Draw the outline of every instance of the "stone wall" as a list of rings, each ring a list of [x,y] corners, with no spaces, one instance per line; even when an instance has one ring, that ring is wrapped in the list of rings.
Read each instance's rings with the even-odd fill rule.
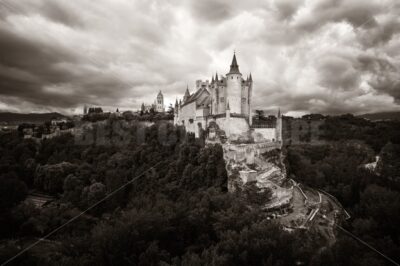
[[[276,129],[274,128],[253,128],[252,131],[252,136],[254,140],[256,143],[268,141],[275,141],[276,135]]]
[[[196,121],[195,123],[196,117],[196,102],[193,102],[183,106],[182,107],[179,114],[178,121],[178,125],[184,125],[187,132],[195,133],[196,129]]]
[[[220,118],[216,118],[216,122],[219,127],[219,128],[224,130],[227,137],[228,137],[232,140],[236,140],[240,138],[241,137],[246,138],[249,130],[249,126],[247,121],[246,118],[238,117],[231,117],[227,119],[226,117],[222,117]]]

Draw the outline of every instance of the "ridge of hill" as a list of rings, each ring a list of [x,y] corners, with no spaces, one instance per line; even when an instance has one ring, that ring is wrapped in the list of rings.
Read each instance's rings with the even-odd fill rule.
[[[357,117],[367,118],[365,119],[374,120],[400,120],[400,111],[395,111],[391,112],[385,112],[371,113],[360,115]]]
[[[32,123],[43,123],[50,120],[54,118],[63,118],[68,117],[64,115],[56,112],[42,113],[20,113],[4,112],[0,112],[0,122],[6,122],[11,124]]]

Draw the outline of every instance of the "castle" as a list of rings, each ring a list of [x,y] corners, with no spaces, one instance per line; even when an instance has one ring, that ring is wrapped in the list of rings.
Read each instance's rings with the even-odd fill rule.
[[[235,52],[228,72],[225,77],[217,74],[211,78],[211,82],[199,80],[196,81],[195,93],[190,94],[188,86],[182,100],[176,100],[174,118],[174,124],[184,126],[187,132],[193,132],[197,138],[205,134],[208,139],[224,138],[230,140],[247,140],[252,139],[260,141],[281,141],[282,120],[279,112],[275,127],[269,127],[253,126],[252,115],[252,102],[253,81],[251,73],[245,80],[239,70]]]

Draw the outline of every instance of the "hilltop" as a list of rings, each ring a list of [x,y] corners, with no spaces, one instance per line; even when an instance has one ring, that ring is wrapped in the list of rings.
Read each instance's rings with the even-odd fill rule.
[[[32,123],[36,124],[39,123],[43,123],[50,120],[54,118],[61,118],[66,117],[66,116],[57,112],[43,113],[20,113],[4,112],[0,112],[0,122],[6,122],[11,124]]]
[[[360,115],[357,117],[365,118],[371,120],[400,120],[400,111],[396,112],[385,112],[371,113]]]

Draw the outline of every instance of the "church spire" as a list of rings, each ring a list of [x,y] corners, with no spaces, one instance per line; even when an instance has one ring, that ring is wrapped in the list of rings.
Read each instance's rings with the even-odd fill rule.
[[[249,80],[252,82],[252,74],[250,72]]]
[[[239,70],[239,65],[237,63],[235,51],[234,53],[231,65],[230,66],[230,70],[228,74],[241,74]]]
[[[214,76],[212,74],[212,77],[211,82],[214,83]]]
[[[216,81],[218,81],[218,75],[216,71],[215,80]]]

